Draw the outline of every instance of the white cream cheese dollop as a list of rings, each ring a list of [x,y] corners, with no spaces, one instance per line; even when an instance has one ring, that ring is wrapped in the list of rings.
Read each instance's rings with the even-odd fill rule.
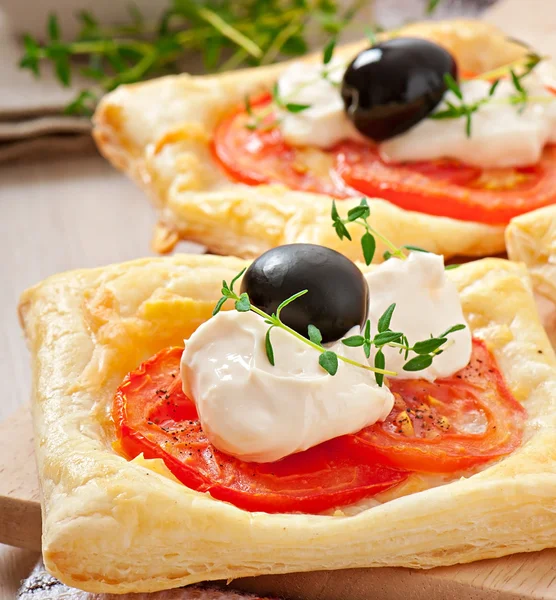
[[[533,75],[522,79],[522,85],[527,91],[530,99],[521,110],[519,105],[513,105],[507,100],[517,92],[512,82],[508,80],[500,80],[492,99],[481,106],[472,116],[471,136],[467,137],[464,118],[438,120],[426,118],[406,132],[380,144],[379,151],[384,160],[397,162],[427,160],[449,157],[457,159],[469,165],[485,168],[500,168],[532,165],[538,162],[545,145],[556,141],[556,99]],[[491,85],[489,81],[471,80],[460,84],[465,103],[470,104],[487,96]],[[458,106],[461,102],[450,90],[444,99]],[[434,112],[443,110],[447,107],[443,100]]]
[[[455,285],[446,275],[443,257],[432,253],[412,252],[406,260],[391,258],[365,276],[369,286],[369,319],[376,335],[376,325],[380,317],[392,303],[396,304],[390,326],[393,331],[400,331],[404,333],[411,344],[439,334],[457,324],[466,324],[459,295]],[[402,370],[407,359],[396,348],[384,347],[387,369],[397,372],[397,378],[413,379],[422,378],[430,381],[452,375],[469,364],[472,348],[472,337],[469,327],[449,335],[445,350],[434,358],[432,365],[423,370],[414,372]],[[373,364],[374,351],[369,362]]]
[[[279,110],[280,128],[286,142],[296,146],[312,146],[327,148],[345,139],[363,139],[349,120],[344,111],[344,107],[339,88],[346,65],[333,59],[328,65],[316,64],[293,63],[280,77],[278,81],[279,96],[283,102],[311,106],[299,113],[293,113],[284,109]],[[327,78],[323,77],[324,69],[328,73]]]
[[[500,80],[492,99],[481,106],[472,116],[472,133],[468,138],[464,117],[438,120],[426,118],[404,133],[378,145],[383,160],[395,162],[430,160],[448,157],[482,168],[499,168],[525,166],[537,163],[546,144],[556,142],[556,97],[545,88],[546,75],[538,75],[534,72],[520,81],[530,97],[524,109],[510,103],[508,99],[517,92],[510,79]],[[343,140],[350,139],[370,142],[359,133],[345,114],[340,88],[346,65],[334,60],[328,65],[310,65],[294,62],[278,79],[279,96],[286,102],[311,105],[309,109],[296,113],[280,110],[280,127],[285,139],[292,145],[328,148]],[[469,104],[488,96],[491,82],[479,80],[462,81],[460,86],[465,102]],[[451,91],[444,98],[457,106],[461,103]],[[444,110],[446,106],[444,100],[434,111]],[[324,69],[329,73],[327,78],[321,77]],[[543,74],[542,64],[535,70]]]
[[[393,396],[386,386],[378,387],[372,372],[341,362],[335,376],[331,376],[319,366],[317,351],[290,334],[276,328],[272,330],[271,336],[275,357],[275,367],[270,364],[265,352],[265,336],[268,326],[256,314],[228,311],[220,313],[199,327],[186,343],[181,362],[181,373],[184,391],[196,404],[203,429],[212,443],[222,451],[247,461],[269,462],[306,449],[338,436],[355,432],[380,420],[384,420],[393,407]],[[366,360],[361,348],[349,348],[338,342],[330,349],[363,364]]]

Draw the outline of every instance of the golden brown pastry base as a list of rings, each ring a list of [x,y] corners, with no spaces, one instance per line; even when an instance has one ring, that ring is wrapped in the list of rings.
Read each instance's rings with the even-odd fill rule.
[[[231,181],[212,157],[209,146],[216,125],[229,111],[242,104],[246,95],[270,88],[287,63],[209,76],[194,77],[186,74],[162,78],[149,82],[120,87],[103,99],[96,113],[94,135],[100,150],[115,166],[124,171],[148,193],[157,208],[158,220],[153,239],[153,247],[160,252],[169,252],[181,238],[205,244],[211,252],[252,258],[277,245],[295,242],[312,242],[336,248],[355,260],[361,258],[359,244],[341,243],[332,229],[330,217],[331,197],[291,191],[281,185],[249,186]],[[398,245],[413,244],[444,255],[486,256],[504,252],[503,227],[433,216],[407,211],[380,200],[371,200],[372,224]],[[499,30],[483,22],[462,20],[456,21],[417,23],[382,36],[407,35],[430,39],[444,46],[455,55],[461,70],[483,72],[511,62],[524,55],[524,47],[508,40]],[[367,42],[344,47],[336,52],[352,58]],[[326,163],[326,157],[317,149],[310,149],[310,164]],[[360,200],[340,201],[341,212],[345,212]],[[353,234],[357,240],[363,231],[354,227]],[[305,60],[321,60],[320,55]],[[377,260],[383,255],[379,248]]]
[[[556,358],[538,318],[525,268],[500,259],[485,259],[449,272],[459,288],[465,313],[474,335],[485,340],[494,353],[509,386],[529,412],[524,446],[505,459],[472,476],[366,508],[352,516],[249,513],[184,487],[147,462],[125,460],[112,449],[114,434],[108,415],[113,393],[125,374],[159,349],[180,342],[211,314],[223,278],[229,281],[245,263],[237,258],[177,255],[170,258],[150,259],[57,275],[23,293],[20,314],[34,360],[33,411],[36,447],[43,502],[43,553],[48,570],[67,584],[94,592],[153,591],[205,580],[255,575],[354,567],[397,566],[427,568],[552,547],[556,539]]]

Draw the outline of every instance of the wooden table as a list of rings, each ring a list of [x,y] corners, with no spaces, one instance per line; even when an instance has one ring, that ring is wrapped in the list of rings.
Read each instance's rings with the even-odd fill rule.
[[[0,408],[0,421],[29,399],[30,389],[29,357],[16,316],[16,310],[19,294],[27,287],[56,272],[81,267],[92,267],[151,254],[149,243],[154,216],[143,194],[122,175],[116,172],[97,154],[82,157],[58,159],[38,162],[0,165],[0,205],[4,213],[0,223],[0,254],[3,258],[2,273],[3,284],[0,288],[0,312],[2,323],[0,341],[0,381],[4,382]],[[0,545],[0,600],[13,600],[20,580],[26,576],[39,556],[35,553]]]
[[[16,317],[17,298],[23,289],[56,272],[74,268],[91,267],[151,254],[149,242],[154,216],[142,193],[121,175],[109,167],[98,155],[92,155],[29,163],[0,165],[0,205],[3,211],[0,221],[0,254],[4,261],[2,266],[3,284],[0,288],[0,313],[2,320],[0,343],[0,380],[4,383],[0,407],[0,420],[4,419],[30,397],[29,358]],[[491,10],[487,18],[502,27],[510,34],[530,43],[543,52],[556,56],[556,3],[550,0],[505,0]],[[21,578],[25,577],[39,556],[35,553],[0,545],[0,600],[13,600]]]

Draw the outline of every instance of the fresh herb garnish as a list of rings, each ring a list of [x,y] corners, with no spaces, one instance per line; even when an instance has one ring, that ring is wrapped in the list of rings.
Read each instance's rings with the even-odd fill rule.
[[[471,137],[472,127],[472,116],[482,106],[492,101],[496,90],[503,76],[509,75],[516,91],[506,100],[500,98],[501,102],[505,101],[511,104],[520,105],[519,112],[523,112],[529,99],[527,91],[522,84],[522,79],[532,71],[543,58],[539,55],[531,53],[524,58],[474,78],[475,79],[491,79],[496,76],[492,83],[486,96],[472,103],[464,102],[462,90],[451,74],[447,73],[443,77],[448,89],[457,97],[459,105],[445,100],[447,108],[430,114],[429,118],[437,120],[463,118],[465,119],[465,129],[467,137]],[[522,67],[522,72],[518,75],[515,69]]]
[[[428,1],[426,9],[426,14],[429,15],[433,14],[438,6],[440,2],[440,0],[428,0]]]
[[[252,304],[246,292],[239,295],[233,289],[236,281],[242,276],[246,269],[242,269],[229,284],[224,280],[222,284],[222,296],[217,303],[213,311],[213,316],[219,313],[226,301],[233,300],[236,311],[243,312],[251,311],[263,318],[265,323],[269,325],[265,338],[265,349],[268,360],[274,367],[275,361],[274,352],[270,333],[273,328],[280,328],[313,348],[320,353],[319,360],[321,367],[331,375],[336,375],[339,360],[344,362],[383,375],[395,375],[395,372],[362,364],[335,353],[322,346],[322,335],[318,328],[313,325],[309,325],[307,338],[303,336],[282,322],[280,314],[287,305],[306,294],[309,290],[303,290],[286,299],[278,307],[275,314],[269,315]]]
[[[408,244],[397,248],[390,240],[371,227],[367,221],[370,216],[370,209],[367,198],[362,197],[359,205],[350,209],[347,214],[347,218],[342,219],[338,212],[335,200],[333,200],[331,211],[332,224],[340,240],[345,238],[352,241],[352,237],[346,225],[350,223],[354,223],[365,228],[365,232],[362,236],[360,241],[365,263],[369,266],[374,258],[376,247],[375,235],[389,248],[383,254],[384,261],[393,257],[405,260],[407,256],[404,251],[405,249],[414,252],[431,253],[429,251],[418,246]],[[444,268],[449,271],[461,265],[449,265]]]
[[[66,86],[70,85],[73,72],[79,71],[91,81],[91,87],[78,96],[67,108],[68,113],[91,114],[96,100],[103,92],[112,90],[121,84],[137,82],[154,76],[182,72],[179,60],[193,52],[201,54],[207,71],[226,70],[245,64],[252,66],[272,62],[281,56],[299,56],[307,53],[309,31],[313,31],[315,22],[320,30],[335,37],[349,24],[361,6],[360,0],[355,0],[343,11],[335,0],[247,0],[240,2],[233,0],[172,0],[157,23],[147,23],[135,6],[130,9],[129,23],[113,27],[102,26],[90,11],[82,11],[78,16],[81,26],[80,34],[74,40],[64,40],[56,15],[50,15],[47,27],[47,40],[43,43],[27,34],[24,40],[24,53],[19,64],[21,68],[29,70],[39,77],[41,62],[52,62],[60,84]]]
[[[275,328],[280,328],[319,352],[319,365],[331,375],[336,375],[340,361],[374,372],[377,385],[382,386],[385,375],[396,375],[396,373],[385,368],[385,356],[383,350],[387,346],[396,348],[408,358],[410,351],[417,355],[405,363],[404,370],[417,371],[430,366],[435,356],[443,352],[443,347],[448,341],[448,335],[466,327],[462,324],[453,326],[437,337],[433,337],[410,345],[405,334],[391,330],[390,325],[396,305],[392,304],[386,309],[377,322],[377,334],[371,338],[371,322],[367,320],[360,335],[351,336],[342,340],[343,345],[350,347],[362,346],[366,357],[369,358],[373,345],[377,350],[374,361],[374,367],[351,360],[322,346],[322,335],[319,329],[310,323],[306,337],[300,334],[281,321],[281,311],[288,305],[307,293],[309,290],[302,290],[283,301],[271,316],[252,304],[247,293],[237,294],[234,290],[234,285],[247,269],[243,269],[229,284],[224,280],[222,284],[222,294],[213,311],[213,316],[217,314],[228,300],[233,300],[235,309],[239,312],[251,311],[260,316],[269,327],[265,336],[265,352],[271,365],[275,367],[275,357],[270,332]]]
[[[466,103],[463,98],[463,94],[460,87],[451,74],[447,73],[444,76],[444,80],[449,90],[453,92],[459,102],[458,106],[450,101],[444,101],[448,108],[430,114],[429,118],[437,120],[444,119],[465,118],[465,129],[467,137],[471,137],[472,125],[472,115],[484,104],[490,99],[496,88],[494,84],[490,88],[488,96],[480,99],[472,103]]]
[[[338,213],[335,201],[332,202],[331,216],[336,233],[341,240],[345,238],[351,241],[352,239],[346,224],[351,223],[355,223],[365,228],[365,232],[361,239],[361,245],[365,262],[368,266],[372,262],[376,248],[376,238],[379,238],[389,249],[391,255],[401,259],[407,258],[404,253],[370,225],[367,220],[370,216],[370,208],[366,197],[362,197],[359,205],[349,210],[347,214],[347,218],[342,219]]]
[[[388,346],[398,348],[400,352],[405,354],[406,361],[410,351],[417,355],[404,364],[403,369],[407,371],[419,371],[431,365],[434,358],[444,350],[443,346],[448,342],[447,336],[466,327],[461,323],[447,330],[437,337],[431,337],[425,340],[410,345],[406,337],[402,332],[392,331],[390,327],[390,323],[396,304],[391,304],[379,320],[377,326],[378,332],[374,337],[370,336],[371,323],[368,319],[365,326],[363,335],[355,335],[342,340],[343,344],[350,347],[356,347],[363,346],[366,356],[369,357],[371,346],[378,348],[375,357],[375,368],[385,361],[383,347]],[[376,358],[380,354],[379,363],[377,366]],[[382,379],[377,378],[377,383],[381,385]]]

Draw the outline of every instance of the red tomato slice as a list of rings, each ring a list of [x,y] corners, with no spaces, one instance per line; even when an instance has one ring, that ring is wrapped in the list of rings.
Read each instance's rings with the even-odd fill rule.
[[[338,199],[359,194],[348,188],[335,169],[336,160],[334,155],[319,149],[295,148],[285,142],[279,128],[275,127],[275,115],[270,112],[270,95],[266,94],[251,101],[252,115],[247,114],[244,108],[239,109],[218,125],[215,131],[212,146],[213,155],[232,179],[251,185],[275,183],[283,184],[291,189],[332,195]],[[255,129],[250,129],[249,124],[260,118],[260,125]]]
[[[182,393],[179,365],[183,348],[170,348],[161,351],[127,376],[115,395],[113,413],[117,434],[124,451],[131,459],[142,452],[146,458],[161,458],[172,473],[187,486],[250,511],[318,513],[335,507],[348,505],[364,498],[370,497],[403,481],[409,475],[404,471],[384,465],[374,451],[351,436],[340,437],[276,462],[263,464],[243,462],[219,451],[209,443],[201,428],[194,403]]]
[[[520,445],[526,416],[525,410],[514,398],[505,383],[494,358],[482,341],[474,340],[472,357],[468,366],[451,377],[431,383],[421,380],[390,380],[390,387],[396,398],[395,406],[386,421],[374,425],[361,431],[356,437],[395,465],[414,471],[445,473],[468,468],[508,454]]]
[[[497,169],[478,169],[449,159],[413,163],[389,164],[382,161],[375,146],[346,142],[336,148],[339,172],[348,186],[355,188],[367,196],[383,198],[407,210],[462,220],[496,224],[504,224],[514,217],[541,207],[556,203],[556,147],[545,147],[540,163],[532,167]]]
[[[212,149],[214,156],[231,178],[251,185],[281,183],[292,189],[327,194],[340,199],[360,195],[383,198],[407,210],[462,220],[504,225],[513,217],[556,202],[556,147],[546,147],[539,164],[532,167],[497,169],[481,169],[448,159],[398,164],[382,162],[375,146],[351,141],[345,142],[329,150],[292,147],[284,141],[270,108],[270,95],[266,94],[252,101],[252,115],[247,114],[244,108],[239,109],[217,126],[213,140]],[[255,130],[247,128],[257,118],[260,124]]]

